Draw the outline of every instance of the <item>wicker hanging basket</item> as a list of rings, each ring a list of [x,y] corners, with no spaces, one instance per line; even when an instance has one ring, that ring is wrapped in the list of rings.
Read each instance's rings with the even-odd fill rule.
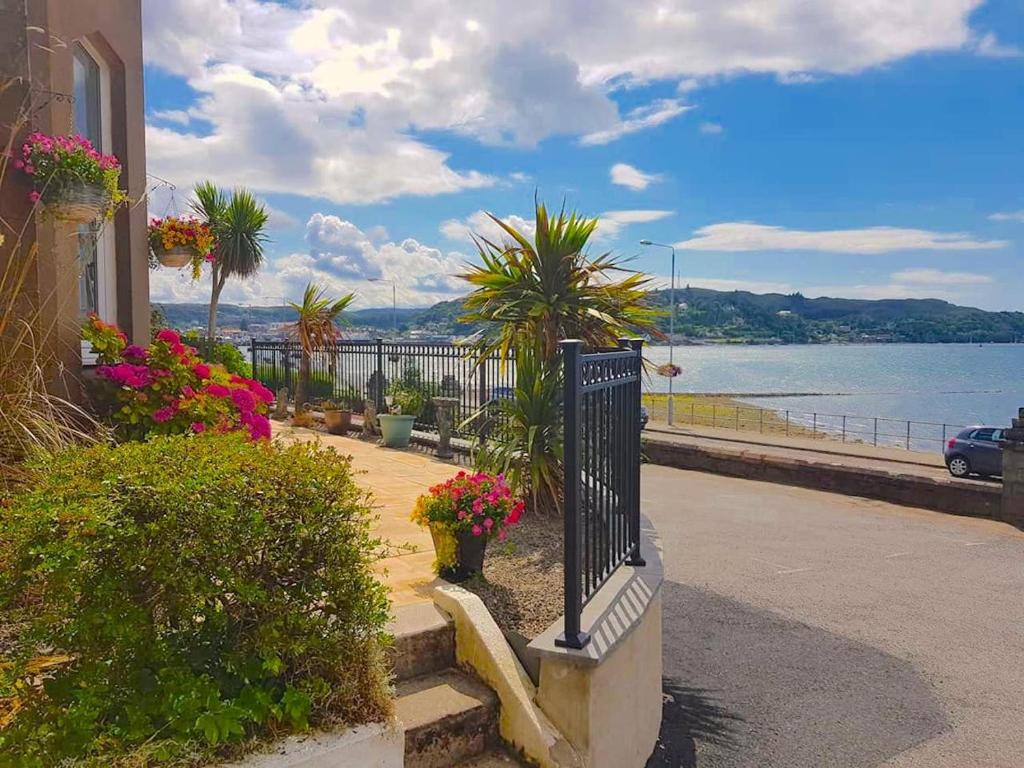
[[[55,219],[76,225],[91,224],[103,216],[109,204],[109,199],[105,191],[101,186],[80,182],[76,182],[60,189],[52,198],[46,201],[46,209]]]
[[[173,268],[183,268],[191,262],[193,255],[192,249],[184,246],[177,246],[168,250],[159,250],[156,255],[159,262],[162,266]]]

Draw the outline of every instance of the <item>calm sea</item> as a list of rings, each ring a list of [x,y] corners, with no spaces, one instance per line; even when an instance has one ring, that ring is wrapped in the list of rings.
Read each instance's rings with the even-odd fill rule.
[[[674,382],[675,391],[692,392],[744,393],[743,401],[774,409],[963,424],[982,423],[1006,425],[1024,403],[1024,344],[948,345],[907,344],[903,345],[676,346],[675,361],[684,371]],[[647,347],[644,353],[654,363],[668,361],[668,347]],[[644,385],[650,391],[667,392],[668,379],[654,375]],[[784,393],[823,393],[780,397]]]

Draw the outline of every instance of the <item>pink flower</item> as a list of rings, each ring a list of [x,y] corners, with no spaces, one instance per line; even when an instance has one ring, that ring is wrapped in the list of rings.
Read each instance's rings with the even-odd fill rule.
[[[481,499],[478,498],[473,501],[472,505],[472,509],[474,513],[478,515],[483,513],[483,503]]]
[[[34,203],[38,202],[41,198],[41,194],[36,191],[31,191],[28,196],[31,202]]]
[[[231,394],[232,400],[242,413],[252,412],[256,406],[256,402],[255,398],[251,392],[245,389],[232,389]]]
[[[211,372],[210,366],[204,363],[198,363],[193,366],[193,372],[199,379],[209,379]]]
[[[472,534],[475,536],[481,536],[483,533],[483,528],[478,524],[474,524],[472,527]]]
[[[193,432],[197,434],[203,433],[206,429],[206,425],[201,422],[194,422],[189,426]]]
[[[462,520],[466,518],[467,514],[464,510],[459,510],[457,514],[457,519]]]
[[[156,336],[157,340],[163,341],[172,344],[180,344],[180,337],[178,333],[171,329],[166,328],[160,330]]]
[[[518,523],[524,509],[525,505],[521,500],[512,506],[513,507],[506,519],[506,524],[510,525],[514,525]]]
[[[148,351],[140,346],[136,345],[129,345],[122,351],[122,356],[126,358],[132,358],[141,360],[145,360],[148,356]]]
[[[177,412],[177,408],[176,404],[172,403],[153,412],[152,417],[153,420],[158,423],[164,423],[174,418]]]
[[[269,419],[265,416],[258,414],[254,414],[251,419],[249,426],[249,434],[251,439],[255,441],[265,439],[270,439],[271,435],[271,428]]]
[[[211,396],[225,398],[231,396],[231,392],[225,385],[214,383],[212,383],[207,386],[205,391]]]
[[[484,520],[483,524],[485,529],[489,531],[491,530],[494,524],[494,520],[489,517]]]
[[[498,533],[497,537],[499,542],[504,541],[507,536],[507,528],[501,528]]]

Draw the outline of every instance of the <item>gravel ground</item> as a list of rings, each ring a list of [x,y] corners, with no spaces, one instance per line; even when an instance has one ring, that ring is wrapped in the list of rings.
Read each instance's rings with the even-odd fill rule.
[[[489,544],[485,560],[483,577],[472,579],[463,586],[479,595],[502,629],[515,631],[530,639],[534,638],[563,614],[563,586],[562,547],[563,525],[561,518],[526,515],[518,526],[511,528],[508,540],[503,543],[493,541]]]

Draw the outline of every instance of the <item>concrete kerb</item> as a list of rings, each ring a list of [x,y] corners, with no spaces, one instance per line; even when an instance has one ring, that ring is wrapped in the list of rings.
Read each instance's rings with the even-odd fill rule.
[[[292,736],[271,745],[266,752],[253,754],[238,762],[222,764],[222,768],[339,768],[343,766],[358,766],[362,768],[402,768],[404,764],[404,731],[400,723],[393,721],[389,723],[371,723],[336,732],[325,732]]]
[[[535,702],[537,690],[506,641],[500,629],[478,596],[456,585],[446,584],[435,588],[433,594],[436,605],[451,616],[455,624],[457,661],[472,668],[481,679],[494,690],[500,701],[499,731],[503,739],[530,760],[543,768],[581,768],[585,765],[572,746],[554,726]]]

